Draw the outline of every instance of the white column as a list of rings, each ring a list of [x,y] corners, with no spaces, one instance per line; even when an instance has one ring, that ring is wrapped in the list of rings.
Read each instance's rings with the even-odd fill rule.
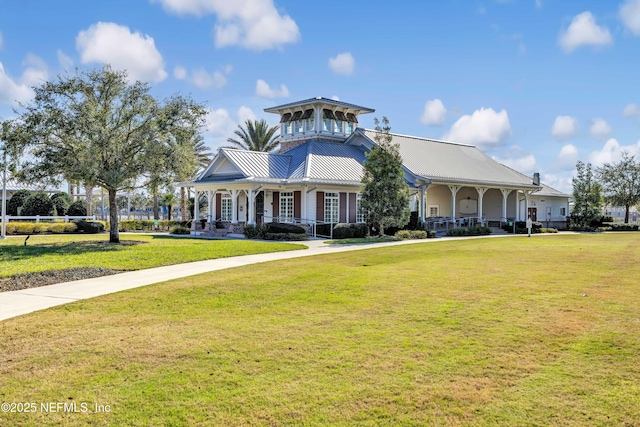
[[[452,214],[451,216],[452,220],[455,220],[456,214],[455,215],[456,201],[456,197],[457,193],[461,188],[461,186],[458,186],[450,185],[448,186],[452,194],[451,204],[452,210]]]
[[[426,192],[427,190],[425,186],[420,187],[420,207],[419,205],[420,213],[420,218],[422,223],[424,223],[426,218]]]
[[[255,198],[256,194],[255,190],[249,190],[247,194],[248,203],[247,210],[247,224],[255,225]]]
[[[507,203],[508,195],[514,190],[502,189],[501,190],[503,196],[502,213],[502,220],[505,221],[507,220]],[[516,205],[517,203],[517,193],[516,195]]]
[[[300,194],[301,202],[301,207],[300,211],[301,219],[305,221],[306,223],[307,217],[307,197],[308,193],[305,186],[301,191],[301,196]]]
[[[521,220],[520,215],[520,205],[519,194],[519,190],[516,190],[515,196],[516,204],[516,216],[515,220],[518,221],[520,221]]]
[[[194,201],[194,220],[195,222],[199,221],[199,200],[198,200],[200,192],[196,190],[195,192]]]
[[[208,211],[207,210],[208,219],[207,217],[208,222],[212,222],[214,213],[213,207],[214,191],[212,190],[208,190],[207,193],[207,203]]]
[[[237,206],[237,199],[239,192],[238,190],[231,190],[232,202],[232,221],[233,225],[238,223]]]
[[[483,217],[483,197],[487,190],[488,192],[488,188],[484,187],[476,187],[476,189],[478,193],[478,216],[482,224],[483,220],[482,219]]]
[[[528,212],[529,202],[529,198],[533,191],[529,190],[525,191],[523,191],[525,198],[525,202],[524,213],[525,217],[524,220],[526,221],[529,217]]]

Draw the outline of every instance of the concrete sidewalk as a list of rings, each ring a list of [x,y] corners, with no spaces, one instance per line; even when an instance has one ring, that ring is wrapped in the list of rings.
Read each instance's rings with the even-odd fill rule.
[[[79,300],[86,299],[165,281],[223,269],[277,260],[297,258],[316,255],[401,245],[423,243],[434,243],[451,240],[448,238],[421,240],[408,240],[393,242],[348,245],[342,244],[328,245],[319,240],[298,242],[291,242],[305,244],[309,249],[232,257],[173,265],[129,272],[95,278],[62,283],[35,288],[0,293],[0,321],[25,314]]]

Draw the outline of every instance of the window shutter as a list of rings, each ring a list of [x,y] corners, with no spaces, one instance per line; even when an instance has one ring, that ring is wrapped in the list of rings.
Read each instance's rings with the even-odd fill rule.
[[[349,193],[349,223],[355,223],[356,221],[356,216],[357,212],[356,205],[356,193]]]
[[[216,197],[216,209],[215,216],[216,214],[216,219],[220,219],[221,217],[221,205],[222,195],[221,193],[217,193],[215,197]]]
[[[301,191],[294,191],[293,196],[294,194],[294,210],[293,215],[294,213],[294,218],[298,218],[297,219],[301,218]]]
[[[346,215],[347,201],[347,193],[343,192],[339,192],[339,222],[344,223],[348,222],[347,221]]]
[[[275,191],[271,194],[273,194],[273,210],[272,215],[274,218],[280,216],[279,194],[281,193]],[[274,220],[271,221],[275,221],[275,218]]]
[[[324,221],[324,192],[319,191],[315,194],[317,195],[316,212],[316,220],[319,221]]]

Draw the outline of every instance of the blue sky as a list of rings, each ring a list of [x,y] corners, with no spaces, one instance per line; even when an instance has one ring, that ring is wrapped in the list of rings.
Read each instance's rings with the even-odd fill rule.
[[[618,160],[622,149],[640,155],[640,94],[636,86],[640,64],[640,0],[595,1],[581,0],[467,0],[373,2],[361,0],[342,1],[256,0],[113,0],[94,1],[0,0],[0,117],[12,118],[18,101],[28,102],[32,95],[30,87],[75,67],[86,69],[110,62],[114,67],[127,69],[131,78],[149,81],[160,99],[179,92],[205,103],[209,111],[205,140],[215,150],[247,118],[265,118],[275,125],[277,117],[262,110],[271,106],[317,96],[330,97],[376,109],[376,113],[360,116],[360,126],[372,128],[374,117],[388,116],[393,132],[475,144],[492,157],[524,173],[540,172],[544,182],[566,192],[571,190],[571,179],[577,159],[597,165]]]

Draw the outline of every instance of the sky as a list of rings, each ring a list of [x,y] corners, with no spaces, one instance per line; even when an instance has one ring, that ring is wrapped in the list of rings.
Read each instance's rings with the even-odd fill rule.
[[[640,157],[640,92],[636,86],[640,70],[640,0],[447,0],[435,1],[305,0],[0,0],[0,118],[11,119],[34,97],[31,88],[66,72],[94,69],[106,63],[127,71],[130,79],[150,82],[153,96],[163,99],[180,92],[207,106],[206,142],[215,151],[247,119],[265,119],[275,126],[280,118],[262,109],[321,95],[377,110],[360,118],[360,127],[373,128],[373,117],[388,117],[392,132],[475,145],[493,158],[529,176],[538,171],[543,182],[568,193],[578,160],[598,166],[620,160],[623,150]]]

